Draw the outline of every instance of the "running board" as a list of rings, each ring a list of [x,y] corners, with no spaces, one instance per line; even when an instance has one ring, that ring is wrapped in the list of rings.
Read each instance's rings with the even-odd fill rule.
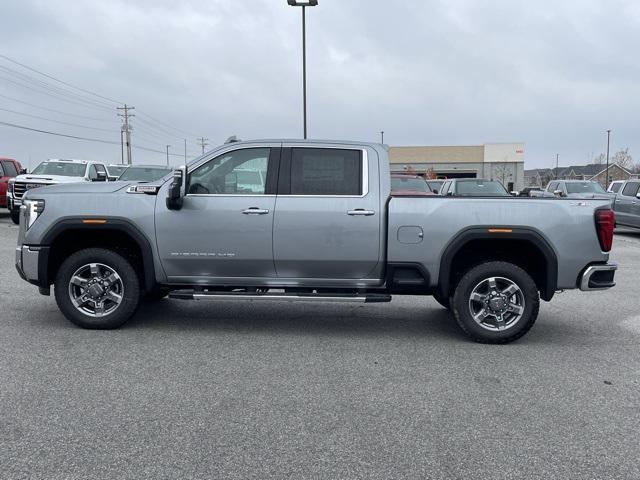
[[[331,294],[299,293],[258,293],[236,292],[208,292],[189,290],[175,290],[169,294],[169,298],[188,300],[208,300],[219,301],[230,300],[234,301],[241,300],[261,300],[284,301],[313,301],[336,302],[375,303],[390,302],[392,297],[386,294],[367,294],[363,295],[353,294]]]

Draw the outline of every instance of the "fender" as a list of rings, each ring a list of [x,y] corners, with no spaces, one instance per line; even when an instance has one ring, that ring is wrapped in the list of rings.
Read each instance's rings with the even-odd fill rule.
[[[87,216],[75,217],[64,217],[48,228],[44,234],[41,243],[48,246],[52,244],[59,235],[68,230],[103,231],[114,230],[128,234],[138,246],[142,252],[143,274],[144,286],[146,290],[150,289],[156,284],[154,264],[151,243],[145,234],[140,231],[138,227],[129,220],[121,217],[101,216]],[[52,283],[48,277],[48,271],[45,277],[48,286]],[[88,220],[100,220],[100,223],[86,223]]]
[[[555,251],[541,233],[534,229],[529,228],[506,226],[497,226],[493,225],[484,227],[478,226],[470,227],[458,233],[446,246],[441,257],[438,286],[438,291],[443,297],[447,297],[450,287],[452,262],[456,254],[470,241],[482,239],[519,240],[531,243],[542,253],[546,261],[546,287],[541,292],[541,298],[547,301],[551,300],[556,290],[557,284],[558,263]],[[504,232],[490,232],[489,230],[504,230]]]

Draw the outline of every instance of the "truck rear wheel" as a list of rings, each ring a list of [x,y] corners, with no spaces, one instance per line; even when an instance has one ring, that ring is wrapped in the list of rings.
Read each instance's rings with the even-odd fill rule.
[[[140,302],[141,294],[138,275],[129,261],[114,251],[101,248],[90,248],[73,253],[61,265],[56,276],[54,290],[56,301],[63,314],[72,322],[80,327],[92,329],[112,329],[121,326],[134,314]]]
[[[479,265],[470,269],[461,279],[456,286],[452,301],[453,312],[457,322],[464,332],[475,341],[483,343],[508,343],[521,337],[531,328],[536,321],[539,309],[539,294],[535,282],[523,269],[511,263],[495,261]]]

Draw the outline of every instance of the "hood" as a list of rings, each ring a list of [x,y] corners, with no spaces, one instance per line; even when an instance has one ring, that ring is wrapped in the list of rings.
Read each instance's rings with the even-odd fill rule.
[[[72,183],[85,182],[84,177],[70,176],[45,175],[21,174],[14,178],[17,181],[21,181],[31,183]]]
[[[76,182],[72,183],[62,183],[40,187],[40,188],[28,190],[27,193],[31,196],[44,193],[44,194],[61,193],[67,194],[70,193],[93,193],[97,194],[112,193],[122,189],[130,184],[127,182]]]

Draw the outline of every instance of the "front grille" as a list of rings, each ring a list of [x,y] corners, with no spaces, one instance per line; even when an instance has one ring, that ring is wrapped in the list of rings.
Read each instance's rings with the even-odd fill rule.
[[[22,199],[26,191],[31,189],[49,185],[52,185],[52,183],[38,183],[19,181],[15,181],[13,189],[14,194],[14,198],[18,199]]]

